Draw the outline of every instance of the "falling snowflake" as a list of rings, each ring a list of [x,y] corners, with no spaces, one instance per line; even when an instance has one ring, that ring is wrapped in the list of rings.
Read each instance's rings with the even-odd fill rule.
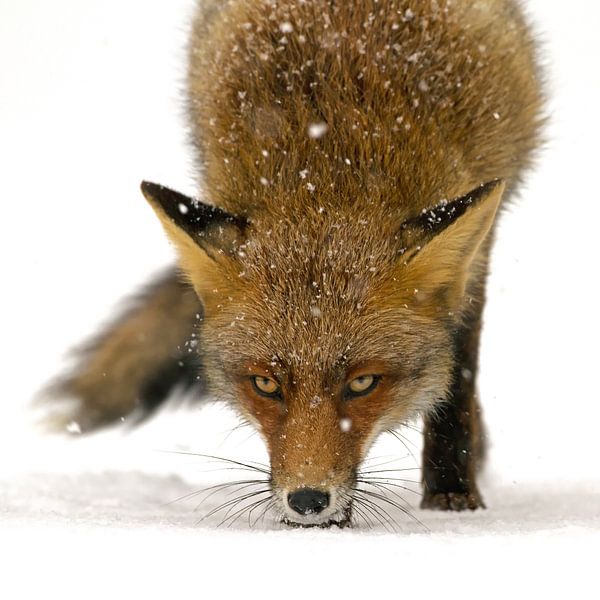
[[[309,124],[308,130],[308,134],[311,139],[317,139],[323,137],[327,133],[328,129],[328,125],[324,122],[320,122],[316,123]]]
[[[339,422],[339,426],[341,431],[345,433],[347,433],[351,430],[352,426],[352,422],[351,419],[347,418],[341,418]]]

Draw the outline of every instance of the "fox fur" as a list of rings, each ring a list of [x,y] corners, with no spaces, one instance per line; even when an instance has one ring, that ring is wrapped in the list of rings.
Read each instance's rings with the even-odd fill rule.
[[[477,466],[482,454],[480,419],[475,387],[477,354],[489,255],[499,208],[516,189],[540,142],[543,103],[534,42],[517,0],[208,0],[199,5],[190,40],[187,105],[197,166],[202,182],[201,202],[146,182],[141,188],[178,252],[179,269],[154,285],[139,303],[101,336],[59,388],[79,401],[74,417],[86,430],[106,424],[165,398],[177,382],[202,382],[212,395],[229,403],[261,432],[271,454],[271,488],[285,519],[305,526],[344,522],[350,512],[356,471],[376,436],[420,414],[425,417],[424,507],[459,510],[484,506],[476,484]],[[323,511],[299,514],[289,507],[290,493],[304,489],[327,493],[328,505]],[[378,385],[371,394],[347,399],[344,391],[352,379],[376,375]],[[276,399],[258,395],[250,383],[257,375],[277,382],[282,396]],[[190,339],[198,365],[188,359]]]

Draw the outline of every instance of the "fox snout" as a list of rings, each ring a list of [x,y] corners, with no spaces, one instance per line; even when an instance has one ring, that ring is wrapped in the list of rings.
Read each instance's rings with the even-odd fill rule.
[[[277,435],[271,437],[270,449],[272,474],[271,479],[274,494],[278,501],[283,522],[304,526],[343,524],[348,520],[351,507],[351,493],[359,460],[357,449],[358,436],[349,429],[335,402],[323,400],[319,406],[303,407],[292,402],[281,416],[280,429]]]

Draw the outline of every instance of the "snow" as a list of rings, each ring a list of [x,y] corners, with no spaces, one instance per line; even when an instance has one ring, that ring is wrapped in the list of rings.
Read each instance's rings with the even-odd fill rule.
[[[350,431],[352,427],[352,423],[351,419],[347,418],[341,418],[339,422],[340,430],[345,433],[349,432]]]
[[[310,312],[313,317],[318,319],[322,316],[322,312],[320,308],[319,307],[315,305],[311,305],[310,308]]]
[[[267,458],[261,440],[247,428],[235,429],[235,417],[218,405],[199,410],[173,407],[135,431],[127,424],[91,437],[77,437],[77,423],[69,424],[73,439],[52,438],[33,429],[25,409],[40,386],[64,365],[63,352],[101,324],[116,301],[173,258],[157,220],[139,194],[139,181],[150,178],[195,197],[178,95],[183,72],[185,29],[192,0],[165,3],[57,0],[51,4],[22,0],[0,9],[0,67],[6,92],[0,98],[0,160],[3,168],[4,232],[0,239],[4,287],[0,327],[4,386],[0,411],[0,592],[1,598],[218,597],[382,596],[591,597],[599,593],[596,575],[600,547],[599,402],[597,382],[598,343],[597,232],[600,210],[594,183],[600,126],[594,116],[600,103],[600,75],[596,63],[600,9],[583,0],[570,2],[568,20],[560,3],[532,0],[528,4],[546,38],[551,93],[549,141],[518,202],[504,214],[493,261],[481,360],[480,387],[490,441],[489,462],[480,484],[488,509],[467,515],[419,511],[417,496],[406,494],[424,528],[392,508],[395,533],[384,527],[318,530],[289,529],[266,517],[251,530],[245,518],[219,527],[223,512],[199,520],[231,496],[220,490],[194,511],[199,500],[170,501],[202,488],[248,476],[209,459],[171,452],[194,452],[262,462]],[[390,468],[415,468],[415,461],[397,439],[384,435],[372,454],[374,461],[398,456]],[[412,454],[419,456],[419,435],[407,429]]]
[[[308,133],[309,137],[313,139],[317,139],[323,137],[327,133],[328,129],[328,125],[322,121],[317,123],[311,123],[308,128]]]
[[[91,503],[86,507],[63,498],[73,489],[73,480],[48,478],[47,482],[60,502],[33,504],[35,515],[23,514],[3,524],[3,534],[13,541],[9,558],[8,582],[16,581],[23,598],[42,589],[54,590],[56,597],[125,597],[129,593],[157,597],[204,596],[211,593],[233,597],[279,597],[301,598],[317,585],[321,594],[333,593],[352,597],[419,590],[427,597],[470,597],[482,592],[489,597],[543,597],[544,590],[551,590],[554,597],[592,597],[594,588],[587,587],[597,562],[592,547],[597,540],[583,515],[559,527],[536,526],[537,517],[526,527],[515,526],[515,516],[527,516],[522,502],[537,499],[539,492],[528,490],[514,496],[501,495],[506,508],[494,517],[453,515],[430,523],[431,533],[405,532],[401,535],[381,533],[366,534],[351,530],[274,530],[268,533],[249,532],[243,528],[215,529],[213,524],[194,525],[194,515],[172,508],[157,510],[155,499],[169,500],[165,487],[179,493],[187,488],[171,478],[131,476],[96,478],[88,475],[76,481],[82,496]],[[556,495],[560,502],[552,508],[547,501],[547,519],[579,511],[580,499]],[[35,482],[24,483],[25,490],[44,493]],[[111,493],[129,499],[111,505]],[[28,530],[36,534],[34,545],[22,534]],[[470,569],[475,574],[467,580],[463,578]]]
[[[417,513],[426,529],[396,510],[389,511],[397,523],[395,532],[380,528],[292,530],[267,518],[251,529],[246,518],[223,524],[224,512],[202,520],[217,505],[232,498],[224,493],[175,500],[228,477],[247,477],[245,473],[218,471],[218,463],[198,457],[160,452],[149,445],[149,439],[158,443],[166,428],[155,422],[133,436],[119,436],[115,431],[82,441],[47,444],[45,458],[28,446],[30,464],[26,473],[15,474],[0,489],[1,564],[10,565],[0,586],[15,585],[24,598],[49,589],[63,597],[77,597],[83,589],[88,597],[124,596],[127,592],[159,598],[165,594],[219,593],[253,595],[268,583],[267,597],[278,596],[284,588],[295,599],[316,585],[324,593],[384,593],[394,589],[410,592],[425,588],[431,595],[443,593],[445,597],[460,597],[464,590],[459,574],[472,570],[472,586],[486,586],[491,597],[517,592],[517,597],[542,590],[589,597],[600,535],[600,485],[591,482],[497,483],[486,477],[485,488],[489,509],[472,514]],[[217,409],[208,409],[203,433],[226,419]],[[176,413],[164,416],[172,436]],[[179,429],[189,436],[193,429],[182,421]],[[238,440],[238,454],[242,456],[246,445]]]

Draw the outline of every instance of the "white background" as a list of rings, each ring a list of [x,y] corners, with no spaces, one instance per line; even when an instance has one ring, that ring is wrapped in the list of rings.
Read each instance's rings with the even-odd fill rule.
[[[599,357],[598,280],[600,198],[597,185],[600,90],[600,8],[588,0],[530,0],[526,4],[544,43],[551,120],[547,144],[518,201],[503,218],[493,262],[482,352],[480,386],[490,438],[490,459],[482,485],[490,509],[473,515],[440,515],[416,511],[430,532],[399,518],[398,531],[287,531],[268,523],[257,530],[217,528],[218,520],[195,524],[202,512],[192,512],[194,504],[164,504],[206,482],[233,476],[227,472],[207,473],[206,461],[156,452],[181,448],[239,458],[265,458],[259,440],[246,430],[226,437],[234,422],[223,408],[170,412],[129,436],[116,431],[73,442],[45,437],[33,430],[26,409],[36,391],[65,364],[65,352],[97,328],[121,299],[174,256],[137,186],[144,177],[193,195],[196,190],[182,107],[186,33],[193,0],[53,0],[0,0],[0,158],[2,299],[0,345],[3,382],[0,417],[0,596],[10,598],[45,592],[48,597],[127,595],[194,597],[210,594],[293,597],[309,594],[404,594],[485,595],[540,593],[598,597],[600,590],[595,575],[600,548],[600,396],[597,383]],[[392,438],[377,448],[378,456],[406,452]]]

